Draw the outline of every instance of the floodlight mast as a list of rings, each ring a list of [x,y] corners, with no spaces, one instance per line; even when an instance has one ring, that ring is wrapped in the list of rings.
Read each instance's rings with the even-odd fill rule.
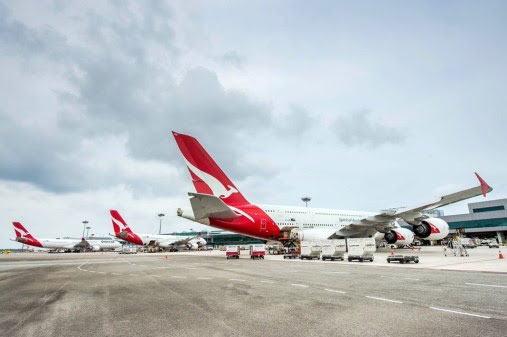
[[[305,196],[306,197],[302,197],[301,199],[304,203],[305,201],[305,207],[308,207],[308,202],[312,201],[311,200],[311,197]]]
[[[87,220],[83,220],[85,221],[82,221],[83,225],[83,229],[82,238],[86,237],[85,236],[85,231],[86,227],[89,222]]]
[[[162,213],[159,213],[158,216],[160,220],[159,223],[159,234],[161,234],[161,230],[162,218],[166,215]]]

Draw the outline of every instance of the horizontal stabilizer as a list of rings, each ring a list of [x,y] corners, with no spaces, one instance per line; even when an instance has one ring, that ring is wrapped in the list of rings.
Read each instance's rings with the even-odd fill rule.
[[[188,195],[192,197],[190,200],[194,215],[196,221],[197,220],[208,218],[231,219],[239,217],[232,209],[223,202],[220,198],[213,195],[197,193],[188,193]]]

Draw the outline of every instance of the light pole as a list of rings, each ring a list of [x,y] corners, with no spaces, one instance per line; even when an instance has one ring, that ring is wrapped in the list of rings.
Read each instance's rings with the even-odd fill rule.
[[[308,202],[312,201],[311,200],[311,197],[305,196],[306,197],[302,197],[301,199],[304,203],[305,201],[305,205],[306,207],[308,206]]]
[[[86,230],[86,238],[90,237],[89,236],[89,231],[91,228],[92,227],[88,226],[86,228],[87,232]]]
[[[83,231],[82,236],[84,239],[85,235],[85,232],[86,226],[89,222],[87,220],[83,220],[85,221],[82,221],[83,225]]]
[[[161,230],[162,218],[166,215],[162,213],[159,213],[158,216],[160,220],[159,225],[159,234],[161,234]]]

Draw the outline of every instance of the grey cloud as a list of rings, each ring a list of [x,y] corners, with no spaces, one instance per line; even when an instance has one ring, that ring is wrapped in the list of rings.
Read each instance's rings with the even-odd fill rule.
[[[45,28],[41,30],[32,28],[9,17],[6,9],[2,11],[1,42],[13,51],[26,55],[38,55],[46,60],[48,67],[63,67],[65,75],[62,79],[69,87],[55,90],[59,104],[58,117],[50,134],[35,125],[20,125],[8,114],[2,114],[7,121],[1,129],[2,138],[17,137],[17,141],[0,147],[0,177],[12,180],[28,181],[55,192],[78,190],[122,182],[112,169],[97,170],[76,160],[74,155],[82,152],[82,140],[108,139],[111,144],[119,137],[125,137],[127,150],[134,159],[160,161],[182,165],[181,156],[172,139],[171,130],[189,133],[196,136],[233,178],[242,179],[253,172],[241,164],[247,153],[246,146],[264,135],[273,122],[270,109],[264,104],[253,101],[241,92],[225,90],[212,70],[201,68],[194,68],[187,72],[181,80],[177,81],[170,65],[178,62],[179,52],[172,41],[174,34],[170,27],[171,13],[167,8],[159,9],[157,0],[145,7],[133,9],[129,6],[120,6],[106,9],[116,15],[85,11],[79,21],[86,22],[84,29],[86,40],[78,44],[69,44],[63,29]],[[53,115],[53,111],[45,111],[42,106],[38,111],[40,117]],[[130,184],[141,185],[135,181],[125,181]]]
[[[337,118],[333,125],[333,131],[335,131],[337,136],[342,143],[347,146],[361,146],[374,147],[386,144],[397,144],[403,142],[406,136],[398,129],[383,124],[372,119],[370,111],[364,110],[350,113],[344,116]]]
[[[299,137],[304,133],[308,131],[315,125],[316,119],[311,116],[306,109],[300,106],[293,104],[291,104],[287,113],[277,116],[277,129],[285,135],[291,137]]]
[[[243,68],[247,61],[246,57],[242,55],[235,51],[230,51],[214,58],[221,64],[233,66],[239,68]]]

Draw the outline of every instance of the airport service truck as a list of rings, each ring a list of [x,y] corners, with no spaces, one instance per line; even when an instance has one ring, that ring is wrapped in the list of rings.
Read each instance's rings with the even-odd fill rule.
[[[342,239],[340,240],[334,239],[332,240],[326,240],[322,241],[322,253],[321,258],[323,261],[328,260],[334,261],[337,260],[344,260],[344,254],[346,251],[346,240]]]
[[[318,241],[312,241],[306,240],[308,241],[301,241],[301,252],[300,259],[310,259],[308,260],[316,259],[320,259],[320,255],[322,251],[322,246],[320,242]]]
[[[350,261],[357,260],[361,262],[366,261],[373,262],[373,254],[376,250],[375,238],[347,238],[348,258],[349,263]]]

